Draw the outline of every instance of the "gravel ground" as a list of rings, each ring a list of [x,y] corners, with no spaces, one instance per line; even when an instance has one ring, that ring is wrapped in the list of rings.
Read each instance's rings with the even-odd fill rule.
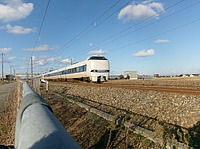
[[[194,95],[187,95],[171,93],[167,93],[151,91],[133,90],[122,89],[118,88],[100,87],[81,86],[77,85],[60,85],[62,92],[75,96],[88,99],[106,105],[112,106],[139,114],[150,117],[159,119],[160,121],[164,121],[171,124],[178,125],[183,127],[188,128],[192,127],[200,121],[200,101],[199,103],[200,96]],[[55,90],[60,88],[53,84],[50,87]]]
[[[94,149],[105,148],[109,149],[114,148],[122,149],[129,148],[163,148],[158,144],[156,144],[140,135],[135,134],[129,131],[122,126],[116,125],[113,123],[111,123],[96,115],[89,112],[84,109],[61,98],[50,92],[46,95],[45,90],[41,91],[42,95],[45,99],[50,105],[54,112],[54,114],[70,134],[77,142],[81,147],[82,148],[87,148]],[[81,100],[80,97],[79,100]]]
[[[131,122],[138,125],[156,132],[159,135],[163,136],[164,139],[169,138],[177,140],[175,141],[183,142],[195,148],[200,148],[200,129],[199,124],[200,120],[200,116],[199,108],[200,110],[199,96],[189,95],[184,95],[172,93],[164,93],[152,91],[130,90],[117,88],[80,86],[78,85],[58,85],[48,84],[50,85],[49,89],[58,93],[65,97],[69,97],[93,106],[108,113],[118,116],[120,115]],[[56,116],[67,130],[75,139],[79,143],[82,148],[162,148],[162,147],[139,135],[134,134],[123,127],[108,122],[94,114],[90,113],[83,109],[60,98],[50,92],[47,97],[43,89],[42,95],[51,106]],[[14,145],[14,133],[16,118],[16,98],[13,98],[9,104],[10,105],[6,112],[0,115],[0,145]],[[168,80],[161,82],[156,79],[151,82],[145,82],[147,85],[158,86],[166,85],[176,87],[193,88],[199,88],[200,81],[196,78],[193,80],[186,78],[186,80],[178,80],[177,83],[173,80]],[[17,97],[17,92],[15,91],[14,97]],[[120,83],[124,84],[129,82],[125,81]],[[118,82],[112,81],[108,83],[116,83]]]
[[[200,77],[181,77],[179,78],[162,78],[150,79],[146,79],[144,84],[146,85],[144,86],[155,86],[164,87],[183,88],[187,88],[200,89]],[[137,79],[139,80],[111,80],[107,83],[116,84],[127,84],[138,85],[142,85],[142,79]]]
[[[100,87],[83,86],[77,85],[50,84],[50,89],[60,94],[77,100],[101,110],[107,112],[116,116],[121,115],[126,115],[132,123],[136,124],[150,130],[155,131],[159,135],[163,136],[164,139],[170,138],[197,148],[200,147],[200,127],[199,129],[200,114],[199,110],[200,106],[199,100],[200,96],[190,95],[177,94],[173,93],[164,93],[152,91],[132,90],[122,89],[118,88]],[[115,107],[115,109],[112,108]]]

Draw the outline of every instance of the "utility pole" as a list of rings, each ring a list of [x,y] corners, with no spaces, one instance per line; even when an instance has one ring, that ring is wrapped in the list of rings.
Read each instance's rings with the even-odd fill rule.
[[[12,65],[10,65],[10,83],[12,79]]]
[[[14,72],[14,80],[16,80],[16,78],[15,69],[13,70]]]
[[[73,59],[71,57],[71,66],[73,63]]]
[[[27,70],[26,80],[27,82],[29,77],[28,72],[28,68]]]
[[[3,55],[6,55],[2,53],[1,56],[2,54],[2,82],[4,82],[3,73]]]
[[[33,68],[32,55],[31,58],[31,83],[33,86]]]

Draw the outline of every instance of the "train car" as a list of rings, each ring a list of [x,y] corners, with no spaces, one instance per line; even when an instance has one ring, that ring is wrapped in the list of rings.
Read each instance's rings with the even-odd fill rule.
[[[79,62],[63,68],[59,69],[43,74],[39,75],[41,76],[41,80],[63,80],[67,81],[69,79],[73,79],[85,81],[98,82],[104,82],[108,80],[109,72],[110,71],[109,66],[109,62],[104,56],[98,55],[94,55],[84,60],[86,61]]]

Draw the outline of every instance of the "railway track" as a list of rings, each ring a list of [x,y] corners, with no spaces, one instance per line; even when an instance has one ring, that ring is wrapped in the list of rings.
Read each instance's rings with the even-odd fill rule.
[[[52,82],[50,83],[61,84],[68,84],[79,85],[86,86],[103,87],[109,87],[120,88],[134,90],[141,90],[152,91],[161,92],[174,93],[190,95],[200,95],[200,89],[184,88],[180,88],[176,87],[176,88],[169,87],[151,86],[147,86],[127,84],[113,84],[105,83],[101,84],[87,83],[84,82],[80,83],[63,82]]]

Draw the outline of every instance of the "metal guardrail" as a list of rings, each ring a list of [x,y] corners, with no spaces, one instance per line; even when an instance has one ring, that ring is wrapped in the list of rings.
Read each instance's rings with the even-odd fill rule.
[[[15,140],[15,148],[18,149],[72,149],[80,149],[80,147],[70,135],[52,113],[51,109],[43,98],[34,92],[27,82],[24,82],[23,87],[23,100],[19,111],[18,112],[16,125]]]

